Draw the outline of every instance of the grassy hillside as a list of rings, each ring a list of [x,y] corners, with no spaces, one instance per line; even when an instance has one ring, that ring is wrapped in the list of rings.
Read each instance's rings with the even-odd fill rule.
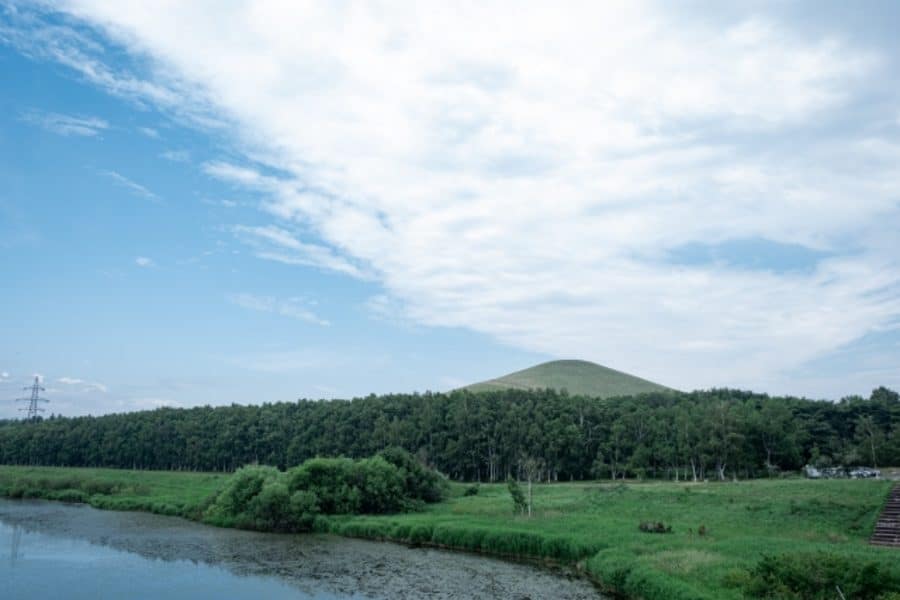
[[[651,600],[740,600],[753,570],[763,556],[776,556],[781,564],[793,557],[828,555],[849,565],[881,564],[900,583],[896,549],[871,547],[866,542],[892,483],[885,481],[754,480],[736,483],[572,483],[535,485],[533,518],[516,515],[505,484],[481,485],[474,495],[463,495],[468,486],[454,484],[452,497],[418,512],[377,516],[332,516],[319,520],[317,529],[342,535],[441,546],[500,555],[553,559],[563,564],[576,565],[606,588],[628,598]],[[0,466],[0,495],[80,500],[100,508],[137,509],[202,519],[211,495],[222,488],[230,476],[214,474]],[[638,526],[643,522],[663,522],[672,532],[663,534],[642,532]],[[832,585],[816,598],[831,598]],[[875,598],[855,593],[846,597]]]
[[[545,363],[498,378],[470,385],[463,389],[476,392],[500,390],[512,388],[525,390],[546,388],[558,390],[566,390],[569,394],[606,398],[610,397],[664,391],[670,388],[618,371],[591,362],[579,360],[559,360]]]

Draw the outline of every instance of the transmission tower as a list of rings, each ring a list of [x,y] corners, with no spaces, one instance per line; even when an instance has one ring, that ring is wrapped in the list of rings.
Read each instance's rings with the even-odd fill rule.
[[[33,420],[37,418],[39,413],[46,410],[43,408],[39,407],[39,402],[49,402],[49,400],[40,397],[40,392],[47,391],[40,384],[39,377],[35,376],[33,386],[24,387],[23,390],[31,392],[30,397],[17,399],[17,401],[29,403],[27,408],[20,408],[21,411],[26,411],[27,415],[27,420]]]

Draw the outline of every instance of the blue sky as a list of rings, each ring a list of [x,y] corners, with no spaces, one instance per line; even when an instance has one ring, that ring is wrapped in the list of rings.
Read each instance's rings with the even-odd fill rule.
[[[380,9],[363,5],[232,4],[175,3],[163,8],[86,1],[0,4],[0,251],[5,292],[0,303],[0,392],[12,399],[36,372],[43,376],[55,412],[77,414],[182,406],[447,389],[555,358],[585,358],[683,389],[729,386],[830,398],[900,384],[900,243],[900,123],[895,4],[887,2],[848,12],[840,3],[683,4],[677,12],[656,3],[628,3],[568,12],[540,3],[512,16],[490,3],[453,12],[439,6]],[[3,402],[0,417],[15,416],[15,403]]]

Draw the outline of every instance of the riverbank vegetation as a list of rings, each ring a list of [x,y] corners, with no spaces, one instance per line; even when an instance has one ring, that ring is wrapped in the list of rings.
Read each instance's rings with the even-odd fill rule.
[[[900,396],[881,387],[868,398],[853,397],[834,403],[721,390],[687,394],[663,391],[632,397],[597,399],[546,390],[375,396],[353,400],[171,409],[97,417],[51,418],[34,422],[0,422],[0,463],[19,465],[0,468],[0,495],[91,503],[92,507],[159,512],[224,526],[283,532],[316,531],[557,562],[579,568],[608,590],[633,598],[830,598],[838,587],[852,598],[886,598],[900,586],[896,551],[865,544],[890,486],[884,481],[808,481],[783,477],[805,465],[900,465]],[[130,470],[30,467],[37,464],[76,467],[116,467]]]
[[[850,397],[836,403],[722,390],[690,393],[658,392],[639,396],[599,399],[548,391],[505,390],[481,393],[462,391],[442,394],[371,396],[350,401],[306,401],[248,406],[173,408],[97,417],[51,418],[38,422],[0,421],[0,464],[212,471],[232,471],[246,464],[270,464],[283,470],[315,457],[367,458],[391,446],[401,447],[454,480],[502,482],[509,478],[528,479],[530,465],[539,465],[534,480],[553,481],[636,478],[681,481],[766,477],[807,465],[900,465],[900,395],[881,387],[868,398]]]
[[[224,488],[209,499],[209,506],[199,506],[201,520],[211,524],[270,532],[303,532],[313,530],[318,518],[328,515],[383,514],[422,510],[426,503],[441,501],[448,487],[446,481],[435,472],[422,466],[403,450],[391,448],[372,458],[355,460],[343,458],[320,458],[307,460],[301,465],[285,472],[272,467],[250,466],[240,469],[229,478]]]
[[[466,493],[472,486],[452,484],[449,497],[440,502],[419,504],[416,511],[374,515],[316,515],[310,524],[315,530],[342,535],[441,546],[520,558],[546,559],[577,567],[606,588],[632,598],[736,599],[745,597],[832,598],[837,584],[852,598],[887,598],[900,580],[896,549],[872,547],[865,543],[892,483],[883,481],[812,481],[793,478],[717,483],[628,482],[535,484],[532,517],[516,513],[506,484],[479,484],[476,493]],[[80,492],[82,499],[97,507],[167,511],[169,507],[182,516],[210,522],[211,508],[240,475],[52,468],[0,467],[0,494],[63,499],[66,488]],[[672,532],[658,536],[641,530],[641,523],[664,523]]]

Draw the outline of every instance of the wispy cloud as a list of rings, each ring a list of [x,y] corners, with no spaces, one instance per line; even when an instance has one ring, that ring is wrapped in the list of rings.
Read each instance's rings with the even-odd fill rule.
[[[835,20],[813,30],[765,5],[696,17],[683,5],[648,2],[586,4],[563,12],[553,4],[536,4],[515,13],[489,2],[419,11],[381,11],[365,6],[289,8],[275,4],[210,9],[201,3],[180,4],[164,12],[144,3],[82,0],[66,10],[142,59],[141,77],[107,65],[78,33],[16,37],[111,91],[177,112],[228,123],[227,137],[248,160],[207,163],[204,172],[259,194],[273,225],[234,227],[232,232],[262,258],[378,279],[387,297],[417,323],[473,329],[519,347],[551,355],[579,355],[679,386],[791,384],[790,371],[895,321],[900,312],[898,247],[900,144],[893,129],[900,92],[883,82],[897,80],[897,53],[870,43]],[[747,260],[752,267],[716,263],[676,264],[670,259],[687,245],[717,245],[748,240],[806,248],[813,257],[801,273]],[[253,35],[221,36],[236,24],[253,24]],[[172,23],[196,23],[189,37]]]
[[[185,163],[190,162],[191,158],[190,152],[186,150],[168,150],[160,154],[160,157],[173,162],[180,162]]]
[[[135,258],[135,264],[139,267],[146,268],[155,267],[155,262],[151,259],[147,257],[140,256]]]
[[[248,226],[238,225],[230,229],[238,239],[252,247],[256,256],[260,258],[293,265],[311,266],[344,274],[363,279],[369,276],[365,271],[326,246],[299,241],[291,232],[276,226]]]
[[[62,377],[57,380],[59,383],[67,386],[80,387],[83,393],[95,392],[108,393],[108,387],[104,384],[97,382],[90,382],[82,379],[69,377]]]
[[[107,170],[100,173],[111,179],[120,186],[126,189],[135,195],[142,197],[146,199],[155,201],[159,200],[159,196],[144,186],[139,184],[115,171]]]
[[[23,114],[22,119],[27,122],[59,135],[71,136],[96,137],[109,127],[108,121],[95,117],[75,116],[52,112],[47,112],[32,110]]]
[[[145,136],[149,138],[155,139],[159,139],[160,135],[157,129],[149,127],[138,127],[138,131]]]
[[[313,309],[316,304],[304,298],[296,297],[285,299],[280,299],[270,296],[263,296],[245,293],[227,295],[227,299],[232,303],[245,309],[275,314],[323,326],[329,326],[330,322],[317,316]]]
[[[229,199],[217,199],[205,198],[200,201],[206,204],[212,206],[218,206],[226,208],[234,208],[240,205],[237,201]]]

